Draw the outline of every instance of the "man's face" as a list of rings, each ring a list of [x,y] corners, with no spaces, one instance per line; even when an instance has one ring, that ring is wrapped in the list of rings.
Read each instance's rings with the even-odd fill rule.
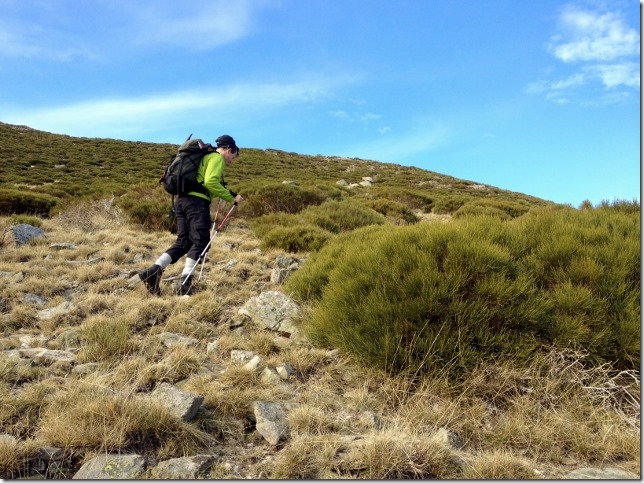
[[[234,160],[238,157],[239,154],[240,153],[232,148],[225,148],[223,151],[222,155],[224,158],[226,164],[228,165],[232,164]]]

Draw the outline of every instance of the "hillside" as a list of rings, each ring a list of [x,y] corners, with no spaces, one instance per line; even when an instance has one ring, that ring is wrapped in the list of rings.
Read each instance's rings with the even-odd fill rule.
[[[177,145],[122,141],[107,139],[77,138],[38,131],[27,127],[0,123],[0,188],[32,190],[65,200],[70,197],[122,195],[133,184],[157,180],[171,155],[176,152]],[[349,183],[358,183],[365,177],[377,178],[377,186],[381,191],[405,189],[438,202],[444,198],[489,199],[533,205],[542,205],[550,203],[534,197],[448,176],[417,168],[352,158],[301,155],[275,150],[262,150],[242,147],[242,155],[227,177],[231,184],[290,180],[300,183],[334,184],[342,178]]]
[[[91,478],[334,479],[432,478],[445,479],[639,478],[639,207],[626,204],[580,210],[423,170],[365,160],[308,156],[271,150],[244,149],[226,179],[248,197],[213,245],[193,296],[175,297],[171,280],[164,282],[160,298],[148,294],[135,273],[150,264],[175,238],[162,225],[170,201],[155,179],[176,146],[60,136],[0,123],[0,207],[23,206],[23,211],[0,214],[0,477]],[[494,335],[506,333],[506,323],[527,341],[541,343],[526,364],[491,349]],[[460,367],[454,360],[439,360],[439,371],[405,371],[407,349],[421,348],[421,369],[432,355],[456,350],[479,362]],[[440,317],[458,324],[458,345],[421,331]],[[384,368],[378,366],[379,336],[400,329],[395,362],[386,353]],[[24,195],[47,194],[54,200],[46,216],[34,216]],[[491,325],[492,335],[474,328],[477,338],[468,340],[468,322]],[[338,333],[336,345],[309,337],[309,325],[325,336]],[[363,322],[377,321],[371,333],[359,333]],[[429,301],[442,311],[433,314],[422,304]],[[179,274],[180,264],[169,267],[167,277]]]

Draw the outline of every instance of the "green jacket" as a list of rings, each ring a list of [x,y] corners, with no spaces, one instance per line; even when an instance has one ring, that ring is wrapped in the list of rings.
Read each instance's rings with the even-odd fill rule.
[[[215,198],[220,198],[226,201],[230,202],[234,201],[234,197],[228,189],[223,186],[223,179],[225,168],[225,162],[223,156],[217,152],[213,152],[204,156],[201,161],[197,171],[197,181],[202,183],[208,191],[210,196],[196,191],[188,192],[189,195],[201,197],[210,201]]]

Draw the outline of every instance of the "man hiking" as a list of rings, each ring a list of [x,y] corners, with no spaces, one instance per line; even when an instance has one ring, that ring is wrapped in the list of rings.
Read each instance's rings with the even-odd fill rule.
[[[225,167],[230,166],[239,155],[239,149],[231,135],[222,135],[216,139],[216,149],[202,157],[197,170],[197,181],[205,187],[204,192],[198,191],[190,191],[177,197],[174,208],[176,216],[177,238],[173,245],[160,255],[154,264],[138,273],[139,277],[144,283],[148,291],[155,295],[160,295],[160,281],[164,270],[168,265],[176,263],[182,256],[187,255],[184,268],[181,274],[177,291],[177,295],[188,295],[192,285],[192,275],[202,253],[209,243],[211,226],[210,203],[215,198],[219,198],[229,202],[239,203],[243,200],[242,196],[227,189],[224,180]]]

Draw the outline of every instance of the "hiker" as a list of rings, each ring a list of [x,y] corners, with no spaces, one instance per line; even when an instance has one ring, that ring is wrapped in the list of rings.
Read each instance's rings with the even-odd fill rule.
[[[182,256],[187,255],[184,268],[181,274],[177,291],[178,295],[185,295],[189,293],[192,283],[192,275],[202,253],[209,243],[211,224],[210,206],[212,199],[219,198],[229,202],[239,203],[243,200],[242,196],[231,191],[227,188],[223,178],[225,167],[231,165],[239,155],[239,149],[231,136],[223,135],[217,138],[215,150],[203,156],[197,169],[197,180],[206,188],[207,194],[200,191],[191,191],[184,195],[179,195],[176,200],[174,209],[176,214],[177,236],[175,243],[162,254],[154,264],[138,273],[139,277],[144,283],[149,292],[156,295],[160,295],[160,281],[164,270],[168,265],[176,263]]]

